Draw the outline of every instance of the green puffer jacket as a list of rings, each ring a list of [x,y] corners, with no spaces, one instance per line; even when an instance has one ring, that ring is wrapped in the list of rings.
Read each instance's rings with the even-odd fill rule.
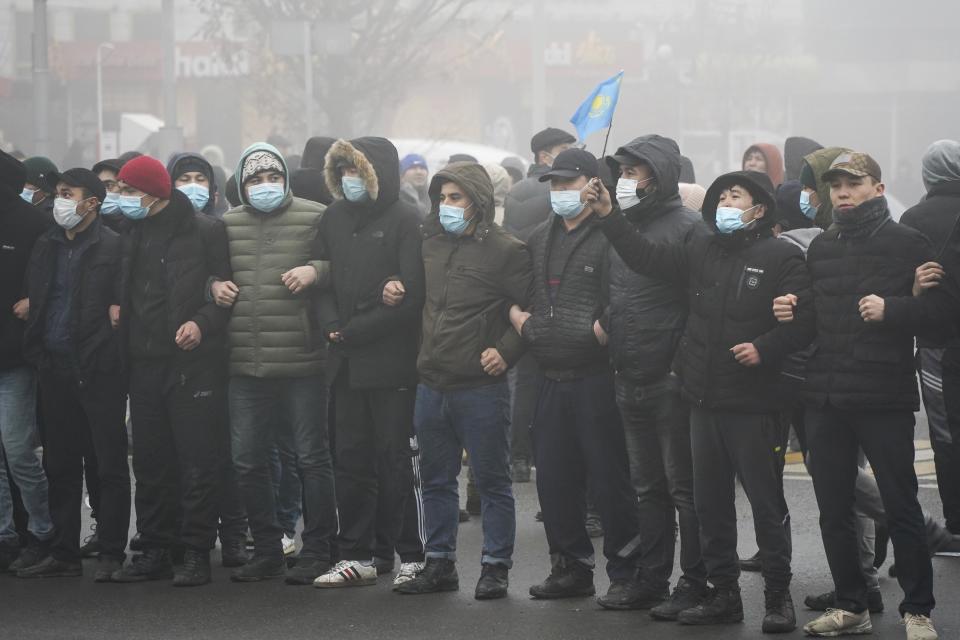
[[[239,293],[228,328],[230,351],[229,366],[230,374],[263,378],[292,378],[321,375],[325,368],[325,344],[312,325],[312,292],[292,294],[281,280],[281,274],[295,267],[309,265],[317,269],[319,278],[315,289],[329,282],[329,262],[311,260],[320,221],[325,209],[323,205],[291,196],[287,179],[285,200],[275,211],[265,213],[249,205],[244,188],[240,189],[241,205],[230,210],[223,217],[227,230],[232,271]],[[245,158],[254,151],[267,150],[280,157],[280,153],[270,145],[258,144],[250,147],[242,155],[237,172],[239,176]]]

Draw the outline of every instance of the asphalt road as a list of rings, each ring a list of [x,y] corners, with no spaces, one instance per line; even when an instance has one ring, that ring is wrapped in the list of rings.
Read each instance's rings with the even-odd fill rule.
[[[243,585],[230,583],[228,570],[217,567],[211,586],[178,590],[165,583],[126,585],[92,583],[93,561],[88,561],[83,579],[20,580],[9,576],[0,577],[0,640],[41,639],[168,639],[193,638],[243,640],[309,637],[382,639],[533,639],[708,638],[715,640],[758,638],[762,607],[762,582],[757,574],[744,574],[741,579],[746,617],[744,624],[692,629],[650,620],[645,612],[612,612],[600,610],[591,598],[546,602],[529,599],[527,589],[550,571],[541,525],[534,518],[537,507],[534,483],[515,485],[518,507],[517,544],[509,598],[500,601],[476,602],[471,595],[479,573],[480,526],[478,517],[460,527],[460,593],[402,597],[391,592],[386,577],[375,587],[328,590],[287,586],[280,581]],[[792,590],[801,624],[815,615],[802,608],[802,595],[832,589],[819,535],[813,487],[801,472],[787,475],[786,491],[792,514],[794,549],[794,578]],[[933,615],[942,639],[960,639],[960,558],[934,558],[935,589],[940,604]],[[887,612],[874,617],[875,638],[904,638],[896,610],[900,595],[896,581],[885,577],[882,586]],[[755,551],[749,506],[742,494],[738,495],[742,556]],[[925,509],[942,518],[937,490],[927,487],[919,490]],[[598,591],[606,589],[607,581],[601,570],[596,577]]]

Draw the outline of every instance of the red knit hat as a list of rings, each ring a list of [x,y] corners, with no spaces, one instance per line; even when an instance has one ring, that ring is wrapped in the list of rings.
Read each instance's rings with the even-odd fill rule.
[[[133,159],[123,165],[118,176],[118,180],[149,195],[166,200],[170,197],[172,188],[170,176],[162,163],[153,157],[144,155]]]

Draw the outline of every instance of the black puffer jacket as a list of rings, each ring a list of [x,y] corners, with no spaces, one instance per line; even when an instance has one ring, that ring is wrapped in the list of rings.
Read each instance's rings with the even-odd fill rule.
[[[504,229],[522,241],[527,242],[535,229],[553,215],[550,199],[550,182],[540,182],[539,178],[550,170],[548,166],[538,164],[531,166],[528,172],[528,177],[514,185],[505,196],[503,225]]]
[[[554,214],[551,219],[541,224],[532,234],[529,245],[533,258],[534,286],[530,318],[523,324],[523,337],[531,346],[531,351],[549,378],[552,372],[564,372],[563,377],[578,377],[605,368],[608,356],[606,347],[600,346],[593,329],[594,322],[600,318],[606,305],[606,285],[609,268],[609,243],[593,218],[580,223],[586,226],[577,231],[568,259],[563,268],[561,281],[552,302],[549,281],[551,237],[557,227],[563,225],[563,220]],[[564,229],[556,229],[558,233],[566,233]]]
[[[181,378],[189,377],[197,368],[225,365],[226,328],[232,311],[217,306],[206,294],[212,279],[232,280],[226,229],[222,220],[196,212],[187,196],[174,188],[167,208],[157,215],[170,215],[175,217],[176,225],[174,233],[165,250],[164,264],[167,298],[167,324],[171,345],[180,326],[190,320],[196,322],[202,333],[201,345],[191,351],[183,351],[174,346],[175,352],[170,373]],[[121,356],[126,367],[130,328],[124,310],[130,307],[133,264],[137,257],[137,249],[140,243],[140,223],[134,223],[123,239],[120,336],[121,340]]]
[[[417,382],[416,361],[425,288],[418,214],[413,208],[399,199],[399,162],[396,148],[385,138],[366,137],[350,141],[338,140],[327,155],[326,183],[336,198],[321,219],[316,256],[331,263],[332,291],[321,295],[319,323],[325,334],[339,330],[344,342],[331,344],[328,365],[329,380],[333,382],[345,360],[349,362],[349,384],[355,388],[415,386]],[[346,162],[357,167],[371,197],[367,202],[355,203],[343,199],[338,162]],[[397,307],[385,306],[381,300],[384,284],[390,277],[400,277],[406,292],[403,302]]]
[[[688,287],[689,313],[675,363],[685,397],[696,406],[708,409],[768,414],[781,408],[775,389],[779,364],[786,355],[802,348],[812,340],[812,320],[809,307],[809,278],[800,249],[771,237],[772,216],[765,216],[758,227],[728,235],[716,233],[715,217],[721,181],[725,179],[741,182],[749,177],[747,172],[738,172],[719,178],[706,194],[702,216],[712,234],[690,233],[683,242],[656,243],[649,240],[619,212],[615,211],[604,221],[603,230],[627,265],[639,272]],[[799,297],[798,318],[792,323],[779,325],[772,311],[773,298],[792,292]],[[730,348],[743,343],[753,343],[762,358],[761,366],[745,367],[736,362]],[[766,198],[768,212],[772,213],[772,195]]]
[[[92,234],[71,277],[71,307],[69,313],[69,333],[73,348],[72,359],[79,386],[84,386],[96,373],[115,373],[119,366],[118,334],[111,326],[108,312],[111,305],[119,304],[119,287],[121,252],[121,238],[97,218],[84,232]],[[27,291],[31,301],[31,311],[24,336],[24,353],[28,360],[39,368],[49,367],[57,364],[44,347],[45,322],[48,302],[57,262],[58,242],[64,231],[58,227],[47,231],[37,242],[32,253],[27,280]]]
[[[24,323],[12,314],[12,308],[25,294],[24,281],[32,249],[36,241],[47,227],[34,208],[19,197],[26,180],[26,169],[19,160],[0,150],[0,370],[14,368],[25,364],[22,350]]]
[[[868,236],[857,239],[845,237],[835,228],[825,231],[810,244],[807,259],[813,286],[817,331],[817,349],[807,365],[806,400],[818,406],[831,406],[839,409],[900,410],[917,411],[919,400],[913,354],[914,336],[936,328],[942,318],[924,305],[942,303],[945,293],[933,289],[919,298],[911,296],[915,268],[934,257],[932,247],[921,233],[904,225],[898,224],[888,217]],[[872,293],[885,300],[885,321],[878,323],[866,323],[859,313],[859,301]],[[886,206],[885,198],[879,198],[860,207]]]
[[[610,353],[613,366],[617,374],[640,384],[655,382],[668,374],[685,325],[687,313],[687,291],[674,281],[651,277],[630,269],[616,251],[611,251],[608,318],[605,324],[610,337]],[[651,243],[685,243],[693,233],[709,234],[700,214],[683,206],[677,186],[682,164],[679,149],[674,141],[655,135],[638,138],[617,150],[617,155],[631,155],[646,162],[652,168],[658,187],[657,191],[640,204],[623,212],[627,220]],[[614,175],[619,175],[619,167],[614,160],[611,169]]]

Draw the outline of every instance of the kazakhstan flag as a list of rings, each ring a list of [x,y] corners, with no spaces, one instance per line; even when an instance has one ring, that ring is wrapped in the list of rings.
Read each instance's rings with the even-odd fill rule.
[[[570,120],[576,128],[580,142],[584,142],[589,135],[610,126],[619,95],[623,73],[623,71],[598,85],[590,95],[580,106]]]

